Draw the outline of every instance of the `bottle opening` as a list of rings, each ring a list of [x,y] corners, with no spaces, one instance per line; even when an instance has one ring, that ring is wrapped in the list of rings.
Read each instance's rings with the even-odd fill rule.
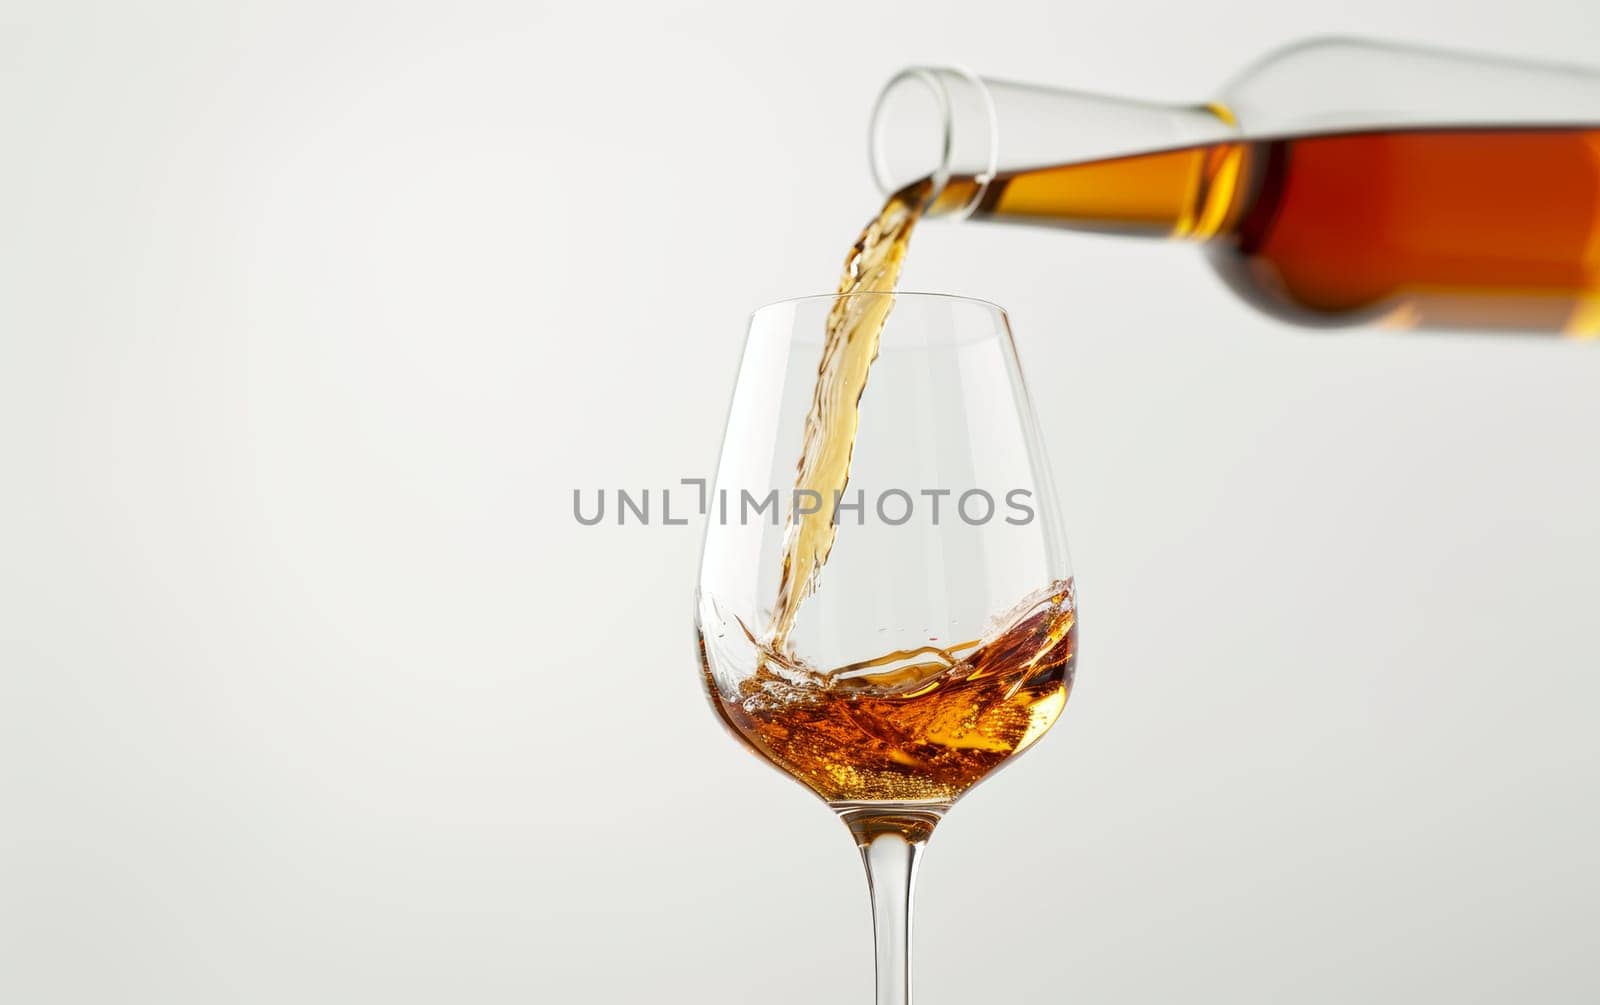
[[[874,107],[869,133],[869,155],[874,181],[885,197],[916,181],[931,177],[936,198],[954,175],[971,176],[975,183],[970,197],[961,206],[951,207],[950,215],[965,216],[977,205],[996,166],[997,139],[993,101],[983,80],[959,68],[912,67],[899,73],[884,86]]]
[[[948,178],[952,126],[948,96],[936,76],[923,68],[912,68],[900,72],[885,85],[873,109],[870,140],[870,152],[874,180],[885,197],[915,180],[933,176],[937,188],[942,188]]]

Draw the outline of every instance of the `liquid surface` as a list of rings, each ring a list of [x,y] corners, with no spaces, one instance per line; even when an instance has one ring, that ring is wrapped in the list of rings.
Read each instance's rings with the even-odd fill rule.
[[[1214,266],[1237,293],[1268,313],[1307,325],[1379,323],[1394,327],[1439,327],[1600,335],[1600,128],[1472,128],[1332,134],[1213,144],[1001,174],[989,182],[972,217],[1119,233],[1205,240]],[[952,211],[969,203],[980,188],[973,178],[952,178],[930,212]]]
[[[1037,740],[1058,718],[1072,685],[1077,643],[1075,597],[1072,581],[1061,581],[1025,599],[980,641],[891,653],[822,673],[766,645],[756,673],[739,682],[737,695],[721,694],[706,666],[707,684],[721,718],[755,751],[835,805],[858,802],[947,805],[998,766]]]

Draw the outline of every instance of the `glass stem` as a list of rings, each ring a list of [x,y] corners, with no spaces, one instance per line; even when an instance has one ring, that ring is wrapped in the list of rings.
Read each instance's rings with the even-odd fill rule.
[[[909,1005],[909,967],[911,911],[916,868],[923,844],[894,833],[882,833],[860,848],[868,875],[872,906],[874,931],[877,1005]]]
[[[912,903],[916,871],[920,855],[943,809],[888,810],[882,807],[850,809],[835,807],[856,838],[867,872],[873,915],[877,1005],[909,1005],[909,967]]]

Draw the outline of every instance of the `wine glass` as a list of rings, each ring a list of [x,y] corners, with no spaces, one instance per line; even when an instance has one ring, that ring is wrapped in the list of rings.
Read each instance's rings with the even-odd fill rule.
[[[745,745],[820,796],[848,826],[864,857],[873,904],[878,1005],[906,1005],[912,884],[919,853],[942,815],[967,790],[1038,739],[1060,715],[1072,682],[1077,643],[1074,587],[1044,453],[1004,311],[988,302],[939,294],[854,293],[787,300],[760,308],[752,316],[708,512],[696,616],[705,687],[718,716]],[[865,387],[838,382],[852,351],[865,369]],[[851,343],[826,341],[826,331],[853,328]],[[887,311],[874,358],[866,341]],[[825,478],[830,458],[841,477]]]

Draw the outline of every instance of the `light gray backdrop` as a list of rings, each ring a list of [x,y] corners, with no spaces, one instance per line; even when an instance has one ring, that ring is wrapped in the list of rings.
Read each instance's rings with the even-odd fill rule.
[[[864,884],[844,831],[818,803],[721,736],[699,692],[689,619],[700,528],[577,527],[571,489],[660,486],[711,470],[747,310],[768,299],[829,289],[848,240],[875,205],[863,155],[866,110],[878,84],[903,63],[959,60],[983,72],[1143,96],[1198,100],[1265,49],[1312,33],[1358,32],[1581,62],[1595,57],[1595,11],[1587,1],[866,4],[433,2],[9,2],[0,14],[0,1001],[13,1002],[866,1002],[871,962]],[[1010,307],[1059,473],[1084,604],[1080,687],[1053,736],[959,807],[936,837],[923,869],[916,984],[924,1002],[1590,1002],[1600,998],[1594,903],[1600,891],[1597,605],[1600,601],[1600,349],[1558,343],[1290,332],[1235,303],[1192,249],[1048,233],[929,225],[916,243],[905,285],[989,297]]]

